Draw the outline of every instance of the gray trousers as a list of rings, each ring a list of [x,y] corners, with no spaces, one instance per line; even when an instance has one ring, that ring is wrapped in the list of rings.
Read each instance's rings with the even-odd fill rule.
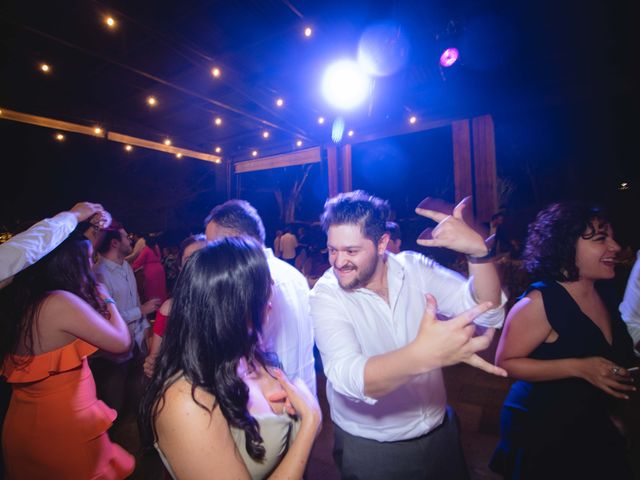
[[[455,412],[448,406],[443,424],[423,436],[414,439],[394,442],[381,442],[351,435],[334,424],[335,440],[333,453],[334,459],[341,473],[342,480],[403,480],[408,479],[423,480],[427,479],[440,480],[468,480],[469,477],[458,433],[459,429]]]

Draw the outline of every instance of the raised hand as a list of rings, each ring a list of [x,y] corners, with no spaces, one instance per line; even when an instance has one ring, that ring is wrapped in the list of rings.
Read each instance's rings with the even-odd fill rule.
[[[473,256],[480,257],[487,255],[489,251],[481,234],[473,228],[472,220],[465,218],[470,210],[471,197],[466,197],[454,208],[451,214],[446,213],[446,208],[437,208],[437,204],[447,205],[443,202],[428,198],[422,201],[414,211],[420,215],[434,220],[437,224],[436,228],[424,230],[416,242],[420,245],[434,247],[442,247]]]
[[[590,357],[586,358],[576,359],[578,363],[578,376],[610,395],[617,398],[624,399],[630,398],[625,392],[631,392],[637,389],[630,384],[634,381],[628,371],[605,358],[601,357]]]
[[[322,414],[317,399],[309,390],[306,384],[299,378],[294,379],[292,383],[280,369],[274,369],[273,373],[280,384],[286,396],[286,402],[292,406],[295,412],[301,419],[301,421],[318,430],[322,421]],[[269,400],[274,401],[270,397]]]
[[[495,366],[478,356],[477,352],[486,349],[489,345],[494,333],[494,329],[488,329],[481,335],[474,337],[475,326],[472,322],[478,316],[490,309],[492,305],[489,301],[476,306],[449,320],[441,321],[436,318],[437,307],[435,298],[428,294],[426,298],[426,308],[416,337],[411,346],[417,350],[416,355],[425,359],[425,363],[429,365],[429,359],[435,359],[438,366],[448,366],[463,362],[492,374],[507,377],[507,372],[503,369]]]
[[[88,202],[80,202],[73,206],[70,210],[77,218],[78,222],[84,221],[88,219],[97,213],[103,212],[104,208],[100,204]]]

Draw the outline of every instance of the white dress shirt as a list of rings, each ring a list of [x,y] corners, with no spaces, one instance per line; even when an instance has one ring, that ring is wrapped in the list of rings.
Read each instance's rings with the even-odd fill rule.
[[[71,212],[62,212],[51,218],[40,221],[27,230],[16,235],[0,246],[0,288],[9,283],[7,280],[46,255],[64,241],[77,225],[77,217]]]
[[[403,252],[397,255],[386,253],[389,305],[377,294],[365,288],[348,291],[341,288],[332,269],[328,270],[313,288],[310,299],[311,310],[317,345],[321,354],[327,379],[327,396],[331,409],[331,418],[341,428],[350,434],[379,441],[396,441],[412,439],[425,434],[442,423],[446,406],[446,395],[441,370],[436,369],[416,377],[380,399],[369,398],[364,392],[364,369],[368,358],[393,351],[403,347],[415,339],[426,305],[425,294],[430,293],[437,299],[439,315],[454,316],[476,305],[472,292],[472,282],[415,252]],[[488,327],[500,327],[504,319],[504,310],[501,306],[487,312],[475,320],[476,324]],[[502,294],[503,305],[507,298]]]
[[[285,372],[289,378],[299,377],[305,382],[315,396],[316,390],[316,378],[314,365],[313,348],[314,341],[312,324],[309,311],[309,289],[307,281],[301,273],[289,264],[277,258],[270,248],[264,248],[273,282],[272,288],[271,309],[263,329],[263,336],[265,340],[265,350],[277,353]]]
[[[640,341],[640,251],[638,251],[636,261],[631,272],[627,283],[623,300],[619,307],[622,318],[626,324],[629,333],[633,340],[635,355],[640,357],[640,351],[635,347]]]
[[[142,353],[146,351],[144,331],[151,325],[141,311],[135,276],[131,265],[124,260],[122,265],[101,256],[94,269],[98,281],[104,283],[109,293],[116,304],[118,311],[127,325],[133,341],[131,348],[136,343]],[[134,351],[130,351],[121,355],[105,354],[101,355],[117,363],[122,363],[132,358]]]

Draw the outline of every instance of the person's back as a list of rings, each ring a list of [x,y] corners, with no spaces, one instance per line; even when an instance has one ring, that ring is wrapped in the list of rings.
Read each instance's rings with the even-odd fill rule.
[[[282,236],[280,240],[280,247],[282,254],[282,259],[290,263],[294,262],[296,255],[296,248],[298,244],[297,238],[288,229]]]
[[[264,248],[274,284],[272,306],[265,329],[269,329],[268,348],[278,355],[286,374],[292,377],[300,376],[312,392],[316,392],[316,383],[313,353],[313,329],[310,317],[308,300],[309,290],[306,281],[300,272],[285,263],[291,263],[295,257],[295,248],[291,261],[283,261],[276,258],[271,249]],[[263,245],[265,236],[263,223],[256,210],[247,202],[240,200],[230,200],[214,208],[205,220],[205,225],[207,240],[211,241],[228,236],[245,236],[252,237]],[[287,233],[280,238],[282,246]]]

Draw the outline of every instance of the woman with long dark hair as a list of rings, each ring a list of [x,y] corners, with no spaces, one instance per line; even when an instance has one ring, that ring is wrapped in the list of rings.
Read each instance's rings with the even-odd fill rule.
[[[270,297],[271,280],[265,255],[260,245],[248,238],[230,237],[218,241],[194,253],[182,270],[177,281],[165,338],[155,364],[155,370],[141,407],[141,429],[148,444],[154,443],[173,478],[183,479],[288,477],[301,478],[321,420],[318,403],[301,381],[289,382],[260,347],[260,336]]]
[[[617,310],[618,300],[610,296],[599,281],[613,278],[619,246],[615,241],[607,218],[601,210],[582,203],[559,203],[542,210],[530,226],[524,257],[525,267],[536,282],[531,285],[509,313],[496,355],[496,363],[518,380],[512,387],[504,403],[501,418],[501,441],[492,460],[491,468],[509,479],[593,479],[614,478],[619,480],[632,478],[625,451],[625,441],[610,418],[610,404],[616,399],[626,399],[633,388],[627,368],[633,365],[634,360],[631,340]]]
[[[134,458],[118,446],[111,443],[106,432],[117,414],[96,398],[95,385],[86,357],[98,349],[116,353],[128,350],[131,340],[126,325],[103,287],[97,284],[91,269],[92,243],[76,231],[68,239],[42,259],[17,275],[11,284],[0,292],[0,355],[3,361],[0,372],[12,386],[13,392],[3,429],[3,449],[7,479],[43,478],[63,478],[86,479],[101,478],[118,479],[125,478],[134,470]]]

